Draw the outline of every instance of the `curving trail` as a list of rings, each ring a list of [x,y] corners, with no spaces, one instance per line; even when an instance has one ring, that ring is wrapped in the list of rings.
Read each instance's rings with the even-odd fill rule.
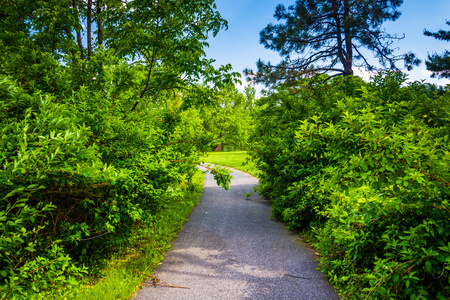
[[[211,174],[206,174],[203,195],[198,206],[194,208],[187,223],[172,244],[172,250],[167,252],[165,260],[155,273],[156,278],[161,281],[155,286],[150,286],[152,281],[148,281],[144,289],[138,291],[134,299],[188,299],[192,300],[209,299],[324,299],[339,299],[335,291],[317,267],[316,256],[301,240],[298,234],[289,232],[282,223],[275,222],[270,219],[271,213],[269,202],[255,193],[247,200],[244,195],[258,182],[256,178],[234,169],[233,178],[229,192],[217,186]]]

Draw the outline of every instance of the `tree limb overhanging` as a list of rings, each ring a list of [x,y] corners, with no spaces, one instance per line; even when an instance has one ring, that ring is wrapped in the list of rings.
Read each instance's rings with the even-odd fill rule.
[[[450,51],[446,50],[442,54],[438,54],[434,53],[428,56],[426,63],[427,70],[432,71],[431,78],[450,78]],[[440,30],[437,32],[431,32],[427,30],[424,30],[424,35],[428,36],[433,37],[438,40],[450,42],[450,31]],[[450,26],[450,21],[446,21],[446,24]]]

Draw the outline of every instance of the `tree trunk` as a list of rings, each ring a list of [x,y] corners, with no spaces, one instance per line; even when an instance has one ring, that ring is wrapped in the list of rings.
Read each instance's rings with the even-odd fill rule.
[[[92,0],[88,0],[87,7],[87,41],[88,57],[89,60],[92,55],[92,37],[91,33],[92,15]]]
[[[102,5],[100,0],[97,0],[96,3],[96,9],[97,27],[97,39],[98,45],[99,47],[103,45],[103,27],[101,14],[102,10]]]
[[[76,28],[77,41],[80,51],[80,58],[82,59],[86,58],[84,56],[84,50],[82,42],[81,34],[80,29]],[[77,0],[72,0],[72,3],[76,20],[79,21],[79,17],[78,10]]]
[[[348,24],[348,20],[351,19],[350,12],[350,5],[348,1],[349,0],[344,0],[344,13],[343,22],[344,32],[345,54],[345,62],[343,62],[344,68],[344,76],[353,75],[352,65],[353,49],[352,39],[350,27],[352,25]]]
[[[344,61],[344,72],[343,74],[344,76],[353,75],[352,65],[352,61],[351,59]]]

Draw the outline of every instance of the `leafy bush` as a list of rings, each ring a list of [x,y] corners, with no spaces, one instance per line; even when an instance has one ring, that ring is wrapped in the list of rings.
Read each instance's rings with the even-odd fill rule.
[[[210,148],[211,140],[203,134],[201,121],[194,111],[185,111],[170,98],[166,98],[166,105],[155,105],[128,115],[123,113],[121,108],[129,100],[127,94],[114,98],[115,106],[111,106],[112,99],[82,88],[63,99],[39,92],[28,94],[5,76],[0,81],[0,126],[1,130],[0,151],[0,266],[0,297],[22,298],[49,288],[65,285],[77,285],[89,265],[91,274],[111,252],[113,248],[127,243],[137,229],[152,222],[153,217],[173,201],[175,191],[180,183],[192,177],[200,157]],[[219,168],[214,170],[219,183],[225,186],[229,183],[229,174]]]
[[[120,177],[113,168],[102,163],[94,145],[88,145],[90,133],[87,127],[78,125],[72,118],[67,106],[53,103],[51,97],[38,95],[31,96],[24,93],[5,77],[0,82],[1,139],[0,148],[0,226],[1,237],[0,241],[1,289],[2,296],[36,292],[56,282],[76,284],[75,278],[82,276],[85,271],[82,266],[76,266],[67,252],[63,244],[90,233],[87,224],[81,221],[76,225],[71,223],[88,215],[83,205],[100,194],[106,187],[113,184]],[[84,209],[84,215],[79,212]]]
[[[359,93],[354,90],[363,83],[357,79],[323,85],[324,78],[320,77],[311,81],[305,80],[300,82],[294,87],[279,87],[267,97],[260,99],[257,103],[260,107],[257,112],[255,133],[251,140],[251,153],[256,162],[258,169],[262,170],[258,190],[265,196],[272,199],[272,209],[274,217],[279,220],[287,221],[291,229],[302,228],[323,218],[313,210],[316,205],[322,206],[328,201],[326,195],[316,194],[310,192],[312,186],[316,189],[320,189],[322,185],[318,176],[321,169],[330,163],[331,158],[323,156],[324,149],[322,141],[312,141],[299,148],[297,131],[300,126],[316,127],[320,118],[329,122],[333,122],[339,119],[339,112],[335,104],[339,100],[349,95]]]
[[[376,77],[372,83],[366,85],[359,80],[345,78],[341,81],[319,84],[297,94],[287,91],[269,96],[278,100],[279,106],[267,106],[264,111],[272,118],[279,118],[290,134],[269,131],[270,139],[259,137],[254,154],[265,173],[261,190],[272,197],[274,217],[286,221],[292,229],[305,229],[312,225],[315,245],[321,254],[321,264],[323,269],[345,298],[358,299],[369,297],[373,299],[397,298],[412,299],[445,299],[450,296],[449,237],[450,155],[448,147],[450,112],[449,94],[425,84],[415,83],[404,86],[405,75],[394,73]],[[298,120],[287,117],[296,110],[285,109],[287,103],[296,108]],[[322,97],[323,90],[327,92],[330,103],[325,105]],[[308,101],[313,109],[306,109]]]

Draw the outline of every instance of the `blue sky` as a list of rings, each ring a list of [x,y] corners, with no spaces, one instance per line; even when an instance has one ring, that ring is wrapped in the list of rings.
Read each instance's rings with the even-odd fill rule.
[[[217,36],[209,40],[210,47],[206,51],[208,57],[216,60],[216,65],[232,64],[234,71],[240,72],[247,67],[256,69],[256,61],[260,58],[265,61],[277,62],[281,59],[276,52],[264,48],[259,42],[259,33],[267,24],[277,22],[273,16],[277,4],[282,3],[287,6],[294,4],[295,0],[216,0],[217,9],[228,22],[229,30],[220,32]],[[413,51],[423,62],[428,54],[434,52],[441,53],[446,49],[450,49],[450,43],[439,41],[423,35],[424,28],[434,32],[440,29],[450,30],[450,27],[445,24],[446,19],[450,21],[450,0],[405,0],[399,9],[402,14],[396,22],[386,22],[383,27],[391,34],[397,33],[399,35],[405,34],[405,38],[396,44],[399,49],[398,54]],[[408,74],[411,80],[424,80],[427,82],[443,85],[450,84],[450,80],[438,79],[431,79],[425,68],[424,62]]]

